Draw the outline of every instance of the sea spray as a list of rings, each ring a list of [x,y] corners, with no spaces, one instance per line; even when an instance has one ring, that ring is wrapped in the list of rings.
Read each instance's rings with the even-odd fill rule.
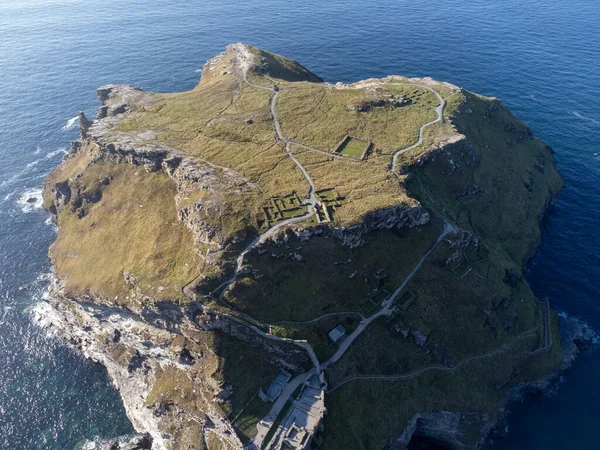
[[[75,116],[67,121],[65,125],[62,128],[63,131],[67,131],[73,129],[76,125],[78,121],[78,116]]]
[[[42,208],[43,203],[42,190],[41,188],[34,188],[32,189],[28,189],[23,192],[17,201],[17,204],[20,206],[23,213],[29,213],[35,210]]]

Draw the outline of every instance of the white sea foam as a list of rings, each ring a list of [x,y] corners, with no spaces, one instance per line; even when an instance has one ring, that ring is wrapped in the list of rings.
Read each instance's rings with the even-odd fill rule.
[[[52,217],[53,216],[48,216],[46,220],[45,219],[44,224],[53,228],[55,232],[58,232],[58,228],[56,224],[53,222]]]
[[[56,150],[48,153],[46,156],[48,159],[53,157],[59,154],[66,154],[68,153],[66,149],[62,148],[60,148]]]
[[[34,150],[34,155],[36,155],[40,153],[41,151],[41,147],[39,146],[37,146],[35,152]]]
[[[65,125],[62,128],[63,131],[67,131],[70,130],[75,127],[78,121],[78,117],[76,116],[67,121]]]
[[[4,306],[2,312],[2,314],[0,318],[0,325],[2,325],[5,323],[7,315],[12,308],[11,306]]]
[[[198,73],[202,73],[203,69],[197,69],[193,72]]]
[[[571,114],[583,120],[589,121],[596,124],[600,124],[600,121],[599,121],[596,119],[589,117],[587,117],[583,115],[577,111],[572,111]]]
[[[42,188],[35,188],[33,189],[29,189],[24,191],[21,195],[17,201],[17,203],[21,208],[22,212],[28,213],[41,208],[43,203],[42,192]]]
[[[40,160],[36,160],[31,162],[26,165],[26,168],[30,168],[35,166],[39,164]]]

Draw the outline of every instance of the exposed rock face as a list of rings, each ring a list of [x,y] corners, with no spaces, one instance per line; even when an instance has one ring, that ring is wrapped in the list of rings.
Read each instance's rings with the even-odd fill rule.
[[[434,448],[458,450],[474,450],[480,447],[462,443],[468,428],[476,427],[480,435],[484,436],[488,434],[492,426],[487,417],[475,412],[464,412],[460,413],[444,411],[419,413],[412,418],[404,433],[399,439],[389,442],[386,448],[390,450],[402,449],[413,443],[422,441],[427,443]]]
[[[309,228],[290,227],[288,228],[300,241],[304,241],[314,236],[323,236],[330,235],[341,241],[342,245],[354,248],[363,245],[365,236],[377,230],[408,227],[413,228],[427,224],[430,219],[429,213],[419,204],[405,206],[401,206],[377,210],[370,213],[364,217],[361,223],[350,227],[338,227],[325,225],[321,225]],[[286,238],[285,233],[270,238],[277,243],[285,242]]]
[[[55,215],[59,212],[70,202],[71,198],[71,190],[68,182],[60,182],[51,187],[50,193],[52,197],[53,203],[53,208],[54,208],[51,212]]]
[[[588,325],[577,319],[571,318],[567,318],[559,316],[559,320],[561,339],[560,341],[563,353],[563,364],[555,370],[540,379],[530,383],[519,383],[508,391],[504,400],[504,404],[501,409],[502,415],[491,431],[493,435],[500,437],[506,435],[506,418],[509,406],[513,403],[522,401],[528,396],[541,395],[552,391],[555,387],[557,381],[560,377],[562,373],[570,369],[580,352],[588,350],[593,344],[599,342],[599,337]]]
[[[153,441],[152,436],[147,433],[131,436],[127,436],[99,443],[95,442],[83,445],[83,450],[148,450],[152,449]]]
[[[191,416],[198,427],[201,436],[207,428],[227,449],[241,449],[242,445],[225,414],[219,406],[232,391],[231,387],[208,377],[202,377],[202,367],[214,365],[214,354],[206,351],[196,331],[219,331],[267,351],[274,362],[292,371],[301,371],[310,366],[308,353],[302,346],[251,328],[241,320],[221,314],[193,303],[182,308],[170,303],[135,311],[104,306],[92,298],[72,300],[64,297],[59,280],[54,279],[46,301],[38,303],[31,313],[34,322],[79,350],[87,357],[104,365],[121,395],[128,416],[137,430],[143,430],[149,435],[134,439],[130,443],[113,442],[107,448],[123,449],[146,448],[162,449],[171,448],[172,432],[183,432]],[[162,374],[168,368],[194,381],[194,393],[203,399],[201,409],[185,404],[164,404],[157,400],[150,401]]]

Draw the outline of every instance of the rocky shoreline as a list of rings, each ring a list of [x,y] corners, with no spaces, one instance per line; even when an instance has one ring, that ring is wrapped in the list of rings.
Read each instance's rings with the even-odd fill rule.
[[[248,325],[234,317],[224,315],[204,307],[198,303],[190,303],[181,308],[173,307],[133,310],[105,305],[94,299],[71,299],[64,296],[60,280],[54,275],[47,295],[29,311],[32,321],[53,336],[81,352],[86,358],[103,365],[121,396],[128,417],[144,442],[152,441],[152,449],[164,450],[170,447],[171,434],[164,431],[175,423],[190,419],[190,413],[176,408],[168,413],[146,402],[157,380],[157,373],[168,367],[174,367],[186,373],[191,369],[187,359],[199,360],[203,358],[202,352],[187,344],[182,345],[177,341],[182,337],[191,341],[195,330],[220,330],[241,340],[260,346],[273,355],[281,364],[294,371],[310,366],[307,349],[288,339],[272,336]],[[206,392],[199,391],[197,395],[202,395],[208,408],[204,410],[205,417],[192,419],[198,420],[215,435],[227,442],[229,448],[241,449],[242,445],[229,421],[219,408],[220,399],[226,398],[228,388],[209,379],[200,381],[207,386]]]
[[[427,250],[402,285],[386,298],[385,281],[361,280],[371,290],[356,296],[386,309],[406,287],[413,297],[395,308],[397,315],[406,314],[416,296],[422,304],[411,314],[415,329],[433,331],[436,346],[465,357],[464,363],[493,356],[535,332],[544,342],[523,351],[520,356],[549,355],[552,345],[547,302],[541,312],[521,275],[521,261],[539,241],[538,219],[560,189],[561,181],[552,166],[544,175],[545,160],[552,157],[544,143],[536,142],[530,130],[494,99],[487,99],[441,84],[448,96],[461,94],[456,103],[470,106],[464,115],[442,117],[445,101],[438,93],[437,120],[418,128],[421,141],[424,127],[439,122],[444,138],[423,152],[408,156],[399,174],[382,164],[373,164],[373,183],[384,179],[371,195],[377,198],[357,216],[338,222],[309,221],[311,210],[270,229],[265,201],[283,202],[286,197],[256,197],[264,187],[256,175],[217,157],[218,165],[199,149],[185,154],[178,142],[165,139],[160,128],[134,123],[150,110],[153,118],[170,105],[161,97],[128,85],[107,85],[97,91],[102,106],[93,122],[79,114],[81,141],[75,143],[61,166],[44,182],[44,205],[60,223],[59,239],[50,252],[56,272],[47,297],[30,312],[35,323],[104,366],[120,393],[127,413],[135,429],[146,434],[111,442],[110,448],[138,448],[175,449],[197,443],[203,448],[243,449],[243,441],[261,447],[267,430],[286,440],[289,424],[272,430],[282,408],[299,385],[289,381],[280,407],[259,404],[247,418],[256,422],[244,432],[236,421],[253,399],[280,371],[296,375],[295,380],[321,367],[312,345],[328,344],[327,331],[307,329],[301,335],[273,333],[269,324],[256,319],[244,309],[244,288],[292,308],[299,302],[314,306],[306,296],[294,297],[300,286],[291,286],[290,299],[279,299],[279,292],[288,292],[283,281],[304,276],[316,292],[348,281],[330,262],[310,261],[321,246],[297,245],[293,258],[313,271],[327,274],[327,285],[293,269],[281,274],[272,266],[275,286],[238,283],[239,306],[223,297],[239,274],[253,273],[251,260],[244,261],[245,254],[267,242],[278,246],[319,237],[331,237],[344,252],[358,252],[379,229],[424,228],[431,222],[444,224],[441,237]],[[476,371],[470,382],[487,382],[485,389],[495,392],[479,404],[459,388],[438,394],[446,403],[419,401],[404,412],[401,424],[408,422],[401,437],[389,442],[389,430],[379,438],[391,449],[404,448],[421,439],[459,450],[482,449],[490,435],[501,435],[509,404],[528,394],[548,390],[560,372],[571,365],[578,351],[594,340],[583,327],[563,324],[563,363],[558,350],[540,364],[525,368],[523,362],[502,362],[506,370],[497,378]],[[490,241],[467,250],[451,240],[437,246],[449,226],[480,234]],[[406,286],[433,250],[441,252],[427,268],[427,275],[441,282]],[[250,121],[242,114],[227,119],[228,131],[243,140]],[[395,259],[403,252],[415,252],[419,245],[388,246],[392,254],[374,253],[378,260]],[[519,384],[508,391],[497,412],[498,402],[513,379],[530,380],[562,364],[556,371],[534,382]],[[276,83],[271,103],[266,128],[274,125],[281,140],[274,107],[280,87]],[[480,334],[479,326],[490,329],[483,341],[465,349],[461,341]],[[315,320],[347,313],[316,314],[329,307],[326,300],[314,303]],[[336,447],[341,435],[321,435],[323,448]],[[357,177],[353,171],[335,166],[342,183]],[[417,181],[427,209],[407,189]],[[95,275],[103,270],[95,261],[117,263],[103,278]],[[367,323],[353,332],[351,343],[376,316],[358,313]],[[461,281],[472,271],[484,281],[481,286]],[[97,231],[103,239],[98,247],[82,243]],[[506,137],[499,145],[483,132],[487,128]],[[239,94],[239,83],[248,83],[245,71],[234,84],[234,98]],[[308,435],[310,441],[324,416],[324,408]],[[386,272],[378,264],[396,265],[371,261],[375,275]],[[489,152],[493,149],[509,161],[501,164]],[[441,360],[447,372],[455,369],[452,359]],[[322,173],[324,187],[339,182]],[[532,145],[513,155],[513,149],[530,140]],[[292,154],[313,191],[317,188]],[[523,311],[524,322],[514,329],[515,317]],[[398,202],[380,201],[390,193],[398,196]],[[182,238],[158,245],[165,236],[177,236]],[[369,255],[360,255],[356,263],[370,262]],[[521,201],[506,221],[505,211]],[[503,341],[498,353],[485,351]],[[119,235],[124,227],[135,231],[125,237]],[[176,255],[179,249],[189,250],[192,255]],[[377,362],[365,372],[381,370]],[[147,233],[148,223],[161,224]],[[131,177],[140,177],[140,183],[128,183]],[[466,328],[447,326],[453,320]],[[516,159],[524,153],[530,158],[523,162]],[[319,389],[327,389],[324,374]],[[238,55],[229,55],[234,68]],[[527,376],[512,377],[523,369]],[[381,87],[374,80],[368,89]],[[520,162],[520,171],[510,163]]]
[[[155,379],[155,368],[162,365],[179,365],[185,369],[176,352],[156,346],[148,347],[148,333],[155,335],[150,341],[168,340],[170,334],[167,323],[175,318],[172,313],[165,317],[162,327],[154,326],[133,312],[100,306],[96,303],[82,303],[64,298],[61,292],[59,279],[54,278],[48,293],[43,300],[34,306],[30,312],[32,321],[54,337],[59,339],[81,352],[85,357],[106,367],[109,376],[120,393],[128,416],[139,435],[107,441],[106,448],[128,450],[152,448],[165,449],[169,447],[170,436],[161,431],[161,416],[144,403]],[[511,405],[530,396],[542,395],[554,389],[562,374],[571,368],[579,353],[588,349],[597,341],[598,337],[586,324],[577,319],[560,317],[561,344],[563,351],[563,362],[560,367],[536,381],[527,383],[519,383],[508,391],[499,409],[498,421],[491,422],[489,417],[476,417],[469,412],[461,413],[444,411],[418,413],[408,424],[402,436],[389,442],[387,449],[402,449],[414,438],[421,438],[444,443],[457,450],[471,450],[485,447],[490,438],[500,438],[506,435],[506,421]],[[242,444],[237,438],[226,418],[214,410],[209,416],[216,433],[221,434],[235,448],[242,448]],[[476,447],[465,445],[460,440],[466,423],[480,423],[482,437]],[[116,341],[133,351],[135,357],[125,362],[107,348]],[[131,367],[134,359],[138,361],[139,367]]]
[[[561,366],[538,380],[530,383],[520,383],[513,387],[506,393],[504,401],[500,409],[501,414],[498,421],[490,432],[490,438],[501,438],[507,435],[507,419],[510,412],[510,406],[515,403],[525,401],[529,397],[547,394],[557,387],[562,376],[572,367],[580,353],[588,350],[598,342],[599,337],[587,324],[579,319],[559,315],[559,328],[563,353],[563,362]]]

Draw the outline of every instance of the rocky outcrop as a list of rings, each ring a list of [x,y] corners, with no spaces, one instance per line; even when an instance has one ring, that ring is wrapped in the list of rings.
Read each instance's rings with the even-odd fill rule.
[[[405,227],[414,228],[427,224],[430,219],[429,212],[416,202],[411,205],[402,205],[373,211],[363,217],[361,223],[348,227],[337,227],[325,224],[312,227],[289,227],[281,233],[272,237],[271,241],[277,244],[285,243],[290,236],[286,234],[286,230],[301,241],[305,241],[314,236],[331,236],[341,241],[342,245],[352,248],[358,247],[364,244],[365,238],[368,234],[381,229],[401,228]]]
[[[87,442],[83,445],[82,450],[148,450],[152,449],[153,439],[151,435],[147,433],[130,436],[125,436],[105,441],[98,441],[96,440]]]
[[[406,226],[412,228],[429,223],[429,213],[418,204],[414,205],[404,205],[383,209],[373,211],[363,217],[361,223],[348,228],[342,227],[332,227],[330,232],[332,236],[340,240],[342,244],[352,248],[360,246],[364,243],[364,237],[371,232],[381,229],[401,228]]]
[[[233,278],[250,273],[257,279],[265,275],[244,265],[244,254],[270,239],[283,244],[293,237],[303,240],[316,236],[331,236],[350,249],[364,245],[367,235],[377,230],[427,225],[431,216],[415,199],[387,208],[373,210],[348,222],[356,225],[342,227],[331,224],[308,225],[307,215],[284,221],[255,239],[258,230],[268,226],[260,206],[286,187],[267,192],[257,172],[247,171],[257,185],[236,171],[190,155],[166,144],[160,126],[152,131],[127,126],[136,121],[144,123],[141,112],[152,108],[150,116],[161,109],[164,98],[130,85],[106,85],[97,90],[101,106],[93,122],[81,112],[79,116],[81,142],[73,143],[68,158],[80,158],[47,183],[45,201],[55,216],[68,207],[81,219],[90,205],[101,200],[103,187],[117,179],[94,169],[106,162],[133,165],[136,177],[141,171],[165,173],[177,187],[160,206],[162,211],[174,204],[178,214],[168,222],[178,226],[177,219],[191,231],[196,253],[203,258],[201,273],[192,283],[186,277],[175,289],[185,283],[182,299],[158,301],[143,293],[133,268],[117,272],[118,281],[137,294],[126,298],[126,308],[106,299],[84,295],[68,299],[59,281],[55,279],[47,299],[36,307],[31,315],[38,324],[82,351],[89,358],[104,365],[122,396],[127,413],[136,429],[149,435],[111,442],[110,448],[181,448],[189,441],[206,448],[239,449],[242,445],[226,413],[228,398],[235,389],[222,370],[225,364],[241,364],[246,354],[224,360],[217,336],[235,340],[235,345],[261,350],[253,364],[270,364],[297,374],[321,367],[309,343],[270,335],[271,329],[243,312],[219,304],[219,311],[206,307],[196,292],[208,292],[207,303],[223,300],[212,295],[232,282],[222,283],[226,273],[236,265]],[[479,186],[492,178],[486,173],[477,180],[472,175],[494,142],[479,143],[467,138],[480,132],[459,134],[452,116],[442,139],[435,142],[436,148],[412,148],[405,156],[400,173],[436,165],[435,177],[422,178],[449,196],[432,199],[417,176],[424,202],[447,223],[456,218],[447,216],[446,200],[460,202],[463,206],[487,193],[500,193],[500,175],[494,185]],[[479,448],[495,424],[495,417],[476,411],[423,411],[412,417],[402,437],[389,442],[388,448],[400,448],[420,440],[432,446],[464,450]],[[320,81],[298,64],[289,69],[289,60],[259,51],[250,54],[248,47],[237,44],[236,56],[228,61],[223,54],[206,64],[202,84],[218,76],[242,75],[241,82],[250,68],[255,74],[284,70],[294,79]],[[475,116],[502,121],[498,129],[511,136],[511,146],[533,136],[528,128],[509,115],[497,117],[502,107],[498,101],[482,102],[484,109]],[[455,365],[449,354],[426,328],[410,328],[400,323],[399,331],[447,366]],[[366,113],[378,107],[397,108],[409,103],[404,97],[374,97],[349,108]],[[451,244],[451,254],[445,258],[443,267],[457,266],[467,245],[478,237],[464,230]],[[509,392],[507,403],[528,392],[540,392],[551,386],[551,378],[518,386]],[[579,329],[564,341],[575,346],[564,351],[567,359],[593,340]],[[445,87],[444,93],[460,93],[457,87],[427,79],[415,80],[391,77],[383,80]],[[248,116],[230,117],[232,122],[259,128],[262,115]],[[505,284],[517,288],[521,274],[507,264]],[[530,173],[549,173],[549,164],[541,152]],[[533,194],[534,176],[527,176],[513,183]],[[367,88],[380,86],[381,80],[368,80],[340,88]],[[492,207],[490,201],[466,215],[473,230],[472,218]],[[304,264],[309,260],[291,248],[285,257]],[[486,314],[506,308],[509,300],[502,298]],[[509,329],[515,317],[506,315],[500,323]],[[378,284],[388,275],[379,269],[374,276]],[[241,170],[255,154],[235,166]],[[78,164],[90,169],[84,178]],[[470,107],[456,116],[474,114]],[[497,327],[489,317],[485,324],[491,328]],[[385,172],[386,181],[397,174]],[[276,184],[288,183],[282,175]],[[284,140],[275,123],[279,140]],[[232,96],[239,96],[239,84]],[[246,135],[241,142],[253,142]],[[165,176],[150,177],[165,181]]]
[[[64,181],[54,184],[50,189],[50,195],[52,200],[51,213],[56,216],[71,200],[71,189],[68,181]]]
[[[571,368],[577,357],[580,352],[588,350],[593,345],[599,342],[599,337],[586,323],[578,319],[559,316],[560,343],[562,348],[563,356],[563,362],[558,368],[540,379],[529,383],[520,383],[511,388],[506,394],[500,412],[498,419],[490,433],[494,436],[501,437],[506,434],[506,421],[510,405],[516,402],[523,401],[526,397],[540,395],[551,392],[555,387],[561,376],[564,372]]]
[[[103,305],[100,299],[88,298],[69,299],[64,296],[60,281],[54,278],[46,299],[37,304],[31,312],[32,320],[47,331],[78,349],[88,358],[104,365],[121,395],[127,414],[135,429],[150,436],[137,441],[145,445],[150,441],[154,449],[168,449],[174,434],[186,428],[190,418],[197,424],[201,434],[210,429],[210,434],[217,437],[224,449],[241,449],[242,445],[221,406],[232,391],[231,387],[208,376],[202,376],[206,368],[214,367],[216,356],[213,351],[206,351],[206,345],[197,335],[197,331],[218,331],[269,352],[272,363],[291,371],[303,371],[312,365],[305,347],[288,340],[269,335],[233,317],[205,308],[199,302],[181,306],[170,302],[158,303],[151,307],[142,307],[136,310]],[[165,404],[153,399],[151,394],[160,388],[160,375],[167,369],[173,370],[185,379],[193,380],[195,395],[202,399],[202,409],[185,404]],[[115,440],[116,449],[150,448],[130,446]]]
[[[469,430],[472,434],[475,428],[480,436],[486,436],[492,428],[488,417],[477,412],[462,412],[434,411],[416,414],[410,421],[402,436],[395,440],[390,441],[385,449],[396,450],[404,449],[410,444],[415,445],[426,444],[431,448],[458,450],[474,450],[480,447],[480,443],[472,444],[465,442],[469,436]]]

